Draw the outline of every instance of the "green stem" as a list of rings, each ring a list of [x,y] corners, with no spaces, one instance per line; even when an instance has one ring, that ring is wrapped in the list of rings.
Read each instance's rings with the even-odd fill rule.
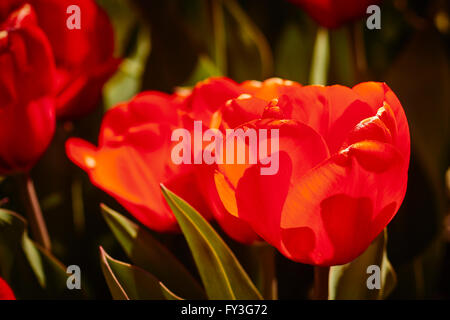
[[[225,27],[223,7],[223,0],[212,0],[212,18],[214,37],[214,49],[215,63],[219,70],[221,71],[223,75],[227,75],[227,63],[226,42]]]
[[[73,218],[74,228],[77,235],[82,235],[85,229],[85,216],[84,211],[83,194],[82,181],[80,177],[73,175],[71,187],[72,203]]]
[[[366,51],[365,47],[364,40],[363,26],[359,23],[355,23],[350,26],[352,32],[353,54],[354,68],[357,82],[362,82],[367,80],[369,76],[368,73],[368,66],[366,56]]]
[[[28,173],[20,177],[20,184],[22,192],[26,205],[27,212],[28,222],[30,226],[32,235],[37,242],[39,244],[45,249],[49,251],[51,250],[51,244],[47,229],[42,213],[36,193],[33,182],[29,174]]]
[[[316,300],[328,300],[329,298],[328,285],[329,287],[329,277],[330,267],[321,267],[318,266],[314,267],[314,278],[313,299]]]
[[[251,265],[251,272],[256,286],[262,295],[266,300],[276,300],[278,296],[276,276],[275,255],[275,249],[267,243],[259,243],[248,247]]]
[[[328,70],[329,66],[330,54],[329,34],[328,29],[319,26],[317,32],[313,53],[309,83],[315,85],[326,85],[328,76]]]

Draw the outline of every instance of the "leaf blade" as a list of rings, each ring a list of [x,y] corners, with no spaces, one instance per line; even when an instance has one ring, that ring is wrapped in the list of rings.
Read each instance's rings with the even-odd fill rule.
[[[330,268],[330,278],[329,282],[330,300],[350,300],[371,299],[371,300],[387,298],[394,288],[396,284],[396,275],[394,270],[388,259],[386,251],[387,235],[386,229],[373,242],[366,251],[353,261],[347,264],[338,266],[334,266]],[[371,265],[376,265],[380,267],[381,286],[380,290],[374,289],[370,290],[367,286],[367,280],[370,275],[367,272],[367,268]]]
[[[175,215],[189,245],[207,293],[209,299],[251,299],[258,300],[263,298],[230,249],[210,225],[199,213],[183,200],[162,185],[161,186],[162,191],[165,198]]]
[[[133,222],[117,212],[104,205],[101,205],[103,216],[111,230],[129,258],[136,265],[142,268],[159,279],[178,294],[191,299],[201,299],[205,297],[203,289],[186,268],[175,258],[171,252],[145,230]]]

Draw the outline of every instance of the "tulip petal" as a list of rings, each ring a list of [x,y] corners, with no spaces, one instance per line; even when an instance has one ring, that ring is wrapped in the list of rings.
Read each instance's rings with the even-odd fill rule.
[[[283,245],[280,250],[287,256],[297,261],[319,265],[330,265],[347,263],[360,254],[371,242],[393,217],[401,203],[405,194],[407,177],[404,167],[405,162],[401,154],[389,144],[378,142],[365,142],[361,144],[352,145],[349,149],[334,156],[309,172],[297,182],[288,195],[282,212],[281,228],[293,233],[292,229],[307,227],[311,228],[315,236],[315,248],[307,254],[293,246],[289,240],[283,241]],[[381,165],[385,157],[392,157]],[[371,159],[375,153],[378,159]],[[372,153],[369,157],[367,153]]]
[[[233,214],[237,208],[239,218],[247,221],[257,234],[273,245],[279,246],[281,240],[280,227],[281,213],[291,186],[309,170],[324,160],[329,156],[327,147],[321,136],[307,125],[290,120],[283,121],[266,119],[249,123],[245,126],[257,128],[279,128],[279,171],[273,175],[261,175],[262,164],[250,165],[243,165],[229,164],[219,165],[219,170],[223,177],[216,174],[216,185],[218,193],[224,204]]]
[[[403,154],[409,164],[410,152],[410,134],[407,119],[404,111],[398,99],[391,89],[385,83],[373,82],[367,82],[356,85],[352,90],[359,95],[359,99],[369,104],[375,112],[380,108],[385,107],[386,103],[392,111],[395,117],[396,127],[397,134],[394,143],[398,148],[401,154]],[[389,128],[389,124],[387,121],[383,120]]]
[[[192,91],[192,95],[187,100],[188,108],[192,114],[192,117],[196,120],[201,120],[205,125],[209,125],[212,114],[224,106],[226,102],[230,99],[236,98],[244,92],[237,83],[229,79],[221,77],[222,78],[212,78],[199,82]]]
[[[14,294],[11,289],[6,282],[1,277],[0,279],[0,300],[15,300],[15,298]]]
[[[279,78],[271,78],[262,82],[254,80],[242,82],[241,87],[247,92],[259,99],[262,99],[266,101],[270,101],[274,99],[278,98],[284,95],[290,95],[298,91],[302,87],[299,83],[292,81]]]

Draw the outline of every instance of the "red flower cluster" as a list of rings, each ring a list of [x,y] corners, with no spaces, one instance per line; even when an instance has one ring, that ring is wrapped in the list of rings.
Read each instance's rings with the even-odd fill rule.
[[[112,28],[106,14],[91,0],[2,0],[0,6],[0,175],[29,170],[48,146],[53,135],[55,126],[55,117],[69,119],[83,115],[92,109],[98,102],[103,84],[118,66],[118,60],[113,58],[114,41]],[[69,30],[66,25],[67,7],[74,4],[80,7],[82,15],[81,29]]]
[[[379,4],[382,0],[289,0],[293,3],[301,7],[315,20],[321,25],[327,28],[336,28],[348,22],[355,20],[364,16],[369,6]]]
[[[237,241],[249,243],[261,238],[278,248],[280,252],[292,260],[317,265],[330,265],[346,263],[357,257],[386,226],[398,210],[406,190],[410,151],[410,142],[408,124],[400,102],[386,84],[373,82],[363,83],[351,89],[343,86],[302,86],[296,83],[279,79],[269,79],[264,82],[250,81],[238,84],[224,77],[201,82],[192,90],[171,95],[154,92],[142,93],[131,101],[110,110],[103,119],[98,148],[78,139],[70,139],[67,144],[67,153],[72,160],[89,173],[93,183],[111,194],[139,220],[150,228],[161,231],[175,229],[176,222],[159,191],[159,184],[163,183],[207,216],[206,204],[224,230]],[[220,129],[235,128],[250,129],[279,128],[279,170],[275,175],[265,176],[260,174],[261,164],[175,165],[171,160],[171,150],[175,143],[171,141],[171,130],[182,127],[192,131],[193,120],[200,120],[211,127]]]

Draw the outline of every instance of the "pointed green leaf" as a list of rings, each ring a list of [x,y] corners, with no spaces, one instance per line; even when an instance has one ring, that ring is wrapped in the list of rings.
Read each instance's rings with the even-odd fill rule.
[[[107,223],[132,263],[142,268],[156,277],[163,282],[177,294],[190,299],[201,299],[206,297],[202,288],[185,267],[175,258],[173,254],[169,251],[147,231],[128,219],[122,215],[104,205],[101,205],[103,215]]]
[[[0,275],[8,280],[13,267],[15,255],[20,246],[23,235],[26,228],[26,221],[21,217],[15,213],[4,209],[0,209]]]
[[[26,257],[41,287],[57,292],[63,292],[67,290],[66,282],[68,277],[66,271],[66,267],[48,252],[33,241],[25,234],[23,239],[22,246]]]
[[[262,299],[262,297],[230,249],[211,226],[199,213],[183,200],[161,185],[162,192],[173,212],[189,245],[207,293],[209,299]]]
[[[171,291],[161,282],[159,282],[160,287],[161,285],[162,292],[166,300],[184,300],[184,299],[178,296]]]
[[[68,276],[66,272],[66,267],[52,255],[29,238],[26,230],[27,226],[27,221],[17,214],[8,210],[0,209],[0,274],[10,282],[15,292],[19,298],[48,298],[75,297],[79,298],[83,296],[83,291],[75,290],[68,290],[66,283]]]
[[[387,235],[386,229],[373,242],[364,253],[353,261],[348,264],[330,267],[329,294],[331,300],[344,300],[367,299],[384,299],[389,295],[396,285],[396,275],[394,270],[388,259],[386,251]],[[370,265],[379,266],[380,270],[381,289],[368,289],[367,279],[373,274],[367,271]]]
[[[157,279],[153,275],[138,267],[114,259],[107,254],[101,246],[100,248],[100,254],[102,270],[113,298],[116,300],[163,300],[169,297],[172,299],[176,296],[172,293]]]

